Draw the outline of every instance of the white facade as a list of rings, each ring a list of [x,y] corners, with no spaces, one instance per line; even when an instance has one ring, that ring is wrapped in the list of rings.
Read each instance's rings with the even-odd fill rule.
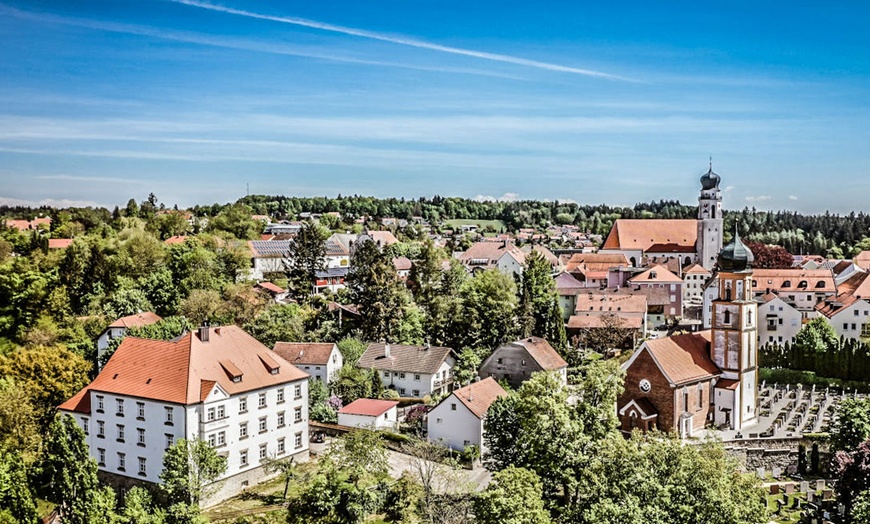
[[[252,263],[249,275],[250,279],[259,281],[264,279],[264,275],[268,273],[283,272],[286,270],[285,261],[288,259],[281,257],[258,257],[256,256],[251,259]]]
[[[802,313],[778,297],[758,306],[759,321],[758,327],[759,347],[768,344],[782,345],[793,342],[794,338],[802,326]]]
[[[337,346],[334,345],[326,364],[298,364],[295,366],[311,375],[311,380],[317,380],[327,384],[333,380],[344,364],[343,357]]]
[[[838,335],[848,339],[857,339],[870,337],[870,303],[866,300],[858,300],[849,306],[845,307],[838,311],[832,316],[828,320]]]
[[[383,371],[379,372],[384,387],[395,389],[400,396],[418,398],[435,393],[444,393],[451,379],[451,374],[455,361],[452,356],[448,356],[441,364],[436,374],[431,374],[395,371]]]
[[[109,327],[100,335],[97,341],[98,357],[103,355],[103,353],[109,346],[110,341],[116,338],[123,337],[128,329],[121,327]]]
[[[522,275],[523,270],[523,266],[514,256],[509,253],[504,253],[496,262],[496,267],[501,273],[509,274]]]
[[[365,415],[342,413],[338,413],[338,424],[344,426],[376,430],[395,430],[397,427],[397,409],[394,405],[384,413],[377,416]]]
[[[427,424],[429,441],[443,445],[457,451],[464,451],[468,445],[478,446],[483,451],[483,420],[479,418],[466,407],[455,395],[452,394],[430,411]]]
[[[221,491],[229,494],[236,493],[247,484],[232,482],[236,476],[259,467],[261,459],[267,457],[280,458],[308,452],[308,401],[307,380],[298,380],[276,386],[229,396],[216,384],[203,402],[187,406],[89,390],[91,413],[69,412],[84,430],[91,455],[98,463],[101,471],[154,483],[159,483],[164,451],[179,438],[200,439],[212,445],[227,461],[227,471],[217,482],[224,481]]]

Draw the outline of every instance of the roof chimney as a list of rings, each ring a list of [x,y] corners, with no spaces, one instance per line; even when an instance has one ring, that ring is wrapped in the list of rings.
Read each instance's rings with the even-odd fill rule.
[[[385,358],[389,358],[390,356],[390,344],[388,343],[386,343],[384,347],[384,356]]]
[[[205,343],[209,342],[209,327],[206,325],[199,327],[199,337],[201,341]]]

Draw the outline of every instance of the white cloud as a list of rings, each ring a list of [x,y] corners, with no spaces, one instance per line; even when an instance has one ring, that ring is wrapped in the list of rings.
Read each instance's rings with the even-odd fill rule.
[[[761,195],[757,196],[746,196],[745,199],[748,202],[759,202],[771,200],[772,197],[767,195]]]
[[[108,177],[82,176],[68,175],[45,175],[37,176],[36,179],[66,181],[80,182],[97,183],[108,183],[115,184],[122,183],[126,184],[131,183],[144,183],[144,181],[132,178]]]
[[[97,207],[96,203],[92,201],[65,199],[55,199],[49,198],[36,201],[0,196],[0,205],[11,206],[17,206],[34,207],[47,206],[60,208],[67,207]]]
[[[273,16],[211,4],[194,0],[170,0],[176,3],[236,15],[305,27],[412,47],[506,63],[546,70],[569,73],[614,80],[635,81],[624,77],[598,71],[578,68],[557,64],[526,59],[508,55],[485,52],[430,43],[410,38],[391,35],[299,18]]]
[[[789,200],[796,201],[798,200],[798,197],[794,195],[789,195],[788,198]]]
[[[727,193],[731,192],[734,188],[735,190],[735,186],[727,186],[722,190],[726,193]]]
[[[519,194],[512,192],[506,192],[500,197],[496,197],[488,195],[482,195],[478,194],[472,199],[478,202],[514,202],[519,200]]]

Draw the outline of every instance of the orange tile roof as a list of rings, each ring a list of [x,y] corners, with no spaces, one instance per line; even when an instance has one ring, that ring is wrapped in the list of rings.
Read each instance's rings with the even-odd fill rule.
[[[333,350],[336,346],[334,343],[305,343],[283,342],[277,342],[272,350],[293,365],[300,364],[326,365]]]
[[[31,221],[25,220],[5,220],[6,227],[16,229],[20,231],[23,231],[35,229],[40,225],[51,225],[51,217],[46,217],[44,218],[37,218]]]
[[[338,413],[343,414],[369,416],[377,417],[398,406],[399,402],[395,401],[376,399],[361,398],[339,409]]]
[[[547,340],[537,337],[528,337],[511,343],[524,347],[528,353],[538,364],[544,370],[557,370],[568,366],[567,362],[557,353]]]
[[[174,235],[164,240],[164,244],[171,245],[179,244],[183,243],[187,240],[188,236],[184,235]]]
[[[721,379],[716,382],[715,388],[718,389],[736,390],[739,386],[740,382],[736,380],[726,379]]]
[[[308,374],[300,370],[264,346],[237,326],[211,327],[207,343],[200,340],[199,333],[189,333],[176,341],[149,340],[132,337],[125,338],[95,380],[58,408],[70,411],[90,411],[88,390],[187,405],[201,402],[209,381],[216,383],[230,395],[260,389],[307,378]],[[270,359],[280,367],[273,373],[264,362]],[[232,376],[241,376],[241,380],[235,383]]]
[[[685,269],[683,274],[703,274],[710,275],[713,273],[702,266],[698,264],[693,264]]]
[[[493,402],[497,399],[508,395],[507,391],[502,388],[495,379],[491,377],[470,384],[460,389],[454,390],[452,394],[458,398],[477,418],[482,419]]]
[[[466,251],[460,255],[459,260],[464,264],[485,267],[493,266],[506,253],[510,254],[519,264],[524,264],[525,260],[525,255],[520,248],[508,241],[488,242],[484,241],[475,243]]]
[[[620,312],[627,313],[641,313],[647,311],[648,301],[648,297],[643,294],[607,293],[585,293],[581,292],[577,295],[575,311],[579,313],[598,312],[611,312],[617,314]]]
[[[633,277],[628,281],[632,284],[645,283],[651,284],[666,283],[682,284],[683,280],[665,267],[661,265],[657,265]]]
[[[682,251],[691,247],[694,251],[697,239],[697,220],[691,219],[617,219],[614,224],[602,248],[606,250],[634,250],[649,251],[652,246],[658,245],[659,252],[665,252],[670,249]]]
[[[720,375],[720,370],[712,361],[709,356],[710,336],[710,330],[697,333],[678,335],[645,341],[644,346],[658,364],[661,370],[671,383],[678,385],[684,383],[714,377]]]
[[[603,315],[572,315],[565,326],[570,329],[593,329],[606,327],[603,321]],[[620,327],[628,329],[641,329],[643,325],[643,319],[640,317],[619,317],[621,322]]]
[[[48,249],[65,249],[69,247],[73,243],[73,239],[48,239]]]
[[[111,323],[108,327],[111,328],[122,328],[141,327],[157,323],[162,320],[162,317],[152,312],[143,312],[136,314],[122,317]]]
[[[624,254],[618,253],[614,254],[604,253],[575,253],[569,258],[565,264],[566,271],[573,272],[583,272],[586,270],[605,271],[612,267],[628,267],[629,263]]]
[[[752,277],[755,282],[754,287],[755,291],[774,290],[782,292],[792,291],[805,292],[827,292],[832,293],[837,291],[832,271],[827,269],[816,269],[812,270],[797,268],[789,269],[754,269]],[[806,280],[807,284],[805,288],[800,288],[799,283]],[[823,285],[818,286],[819,282]],[[784,287],[786,283],[790,284]]]
[[[286,290],[270,282],[261,282],[256,285],[265,290],[275,294],[282,294],[286,292]]]
[[[367,234],[380,246],[388,246],[399,242],[397,238],[389,231],[368,231]]]
[[[844,293],[830,298],[817,304],[814,309],[827,318],[831,318],[841,311],[845,308],[850,306],[859,300],[858,298],[851,294]]]
[[[397,271],[411,270],[412,266],[412,263],[410,259],[404,256],[399,256],[401,257],[396,257],[392,259],[392,263]]]
[[[861,251],[854,259],[855,264],[859,267],[866,270],[870,269],[870,251]]]

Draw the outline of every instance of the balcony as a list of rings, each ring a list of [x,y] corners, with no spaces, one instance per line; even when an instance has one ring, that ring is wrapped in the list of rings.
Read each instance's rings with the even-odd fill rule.
[[[453,377],[447,377],[446,379],[440,380],[434,380],[433,385],[434,388],[439,388],[443,386],[447,386],[453,383]]]

